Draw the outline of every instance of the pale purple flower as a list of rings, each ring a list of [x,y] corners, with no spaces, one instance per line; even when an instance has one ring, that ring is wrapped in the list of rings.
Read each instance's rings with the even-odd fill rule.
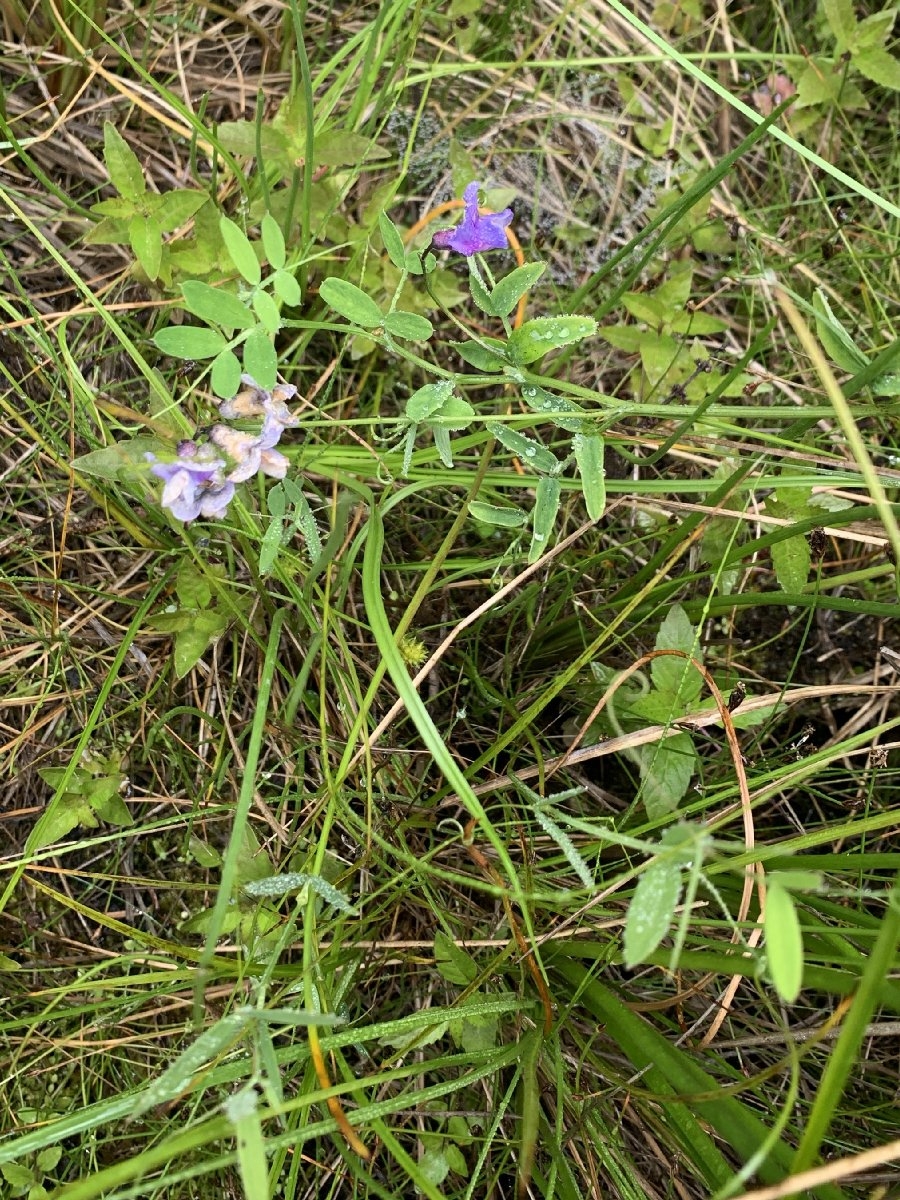
[[[432,244],[437,247],[456,251],[468,257],[492,249],[502,249],[508,245],[506,230],[512,219],[513,212],[509,207],[498,213],[480,214],[478,210],[479,183],[470,183],[463,192],[463,199],[465,208],[462,222],[454,229],[440,231],[433,236]]]
[[[262,416],[276,420],[283,427],[297,426],[299,422],[287,406],[287,402],[296,396],[298,390],[294,385],[279,383],[270,392],[259,387],[251,376],[245,374],[241,378],[245,388],[232,399],[222,402],[219,407],[220,414],[227,419],[243,419]]]
[[[210,441],[229,456],[236,464],[225,477],[234,483],[242,482],[250,478],[260,470],[265,474],[276,479],[284,478],[290,461],[275,448],[283,431],[283,425],[273,417],[267,415],[260,434],[256,435],[234,430],[224,425],[216,425],[210,432]]]
[[[151,464],[151,473],[164,481],[161,503],[178,520],[189,522],[202,516],[208,519],[222,519],[226,514],[228,506],[234,495],[234,484],[221,475],[225,462],[217,457],[210,446],[198,447],[194,441],[186,440],[179,443],[175,460],[171,462],[157,462],[156,456],[149,452],[144,456]]]

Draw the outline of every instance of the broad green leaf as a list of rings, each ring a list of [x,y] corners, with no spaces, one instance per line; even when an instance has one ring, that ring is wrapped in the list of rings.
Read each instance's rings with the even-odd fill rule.
[[[258,325],[248,335],[243,346],[243,370],[252,377],[261,388],[269,391],[277,384],[277,355],[271,336],[264,327]]]
[[[816,289],[813,299],[813,307],[816,314],[816,325],[817,335],[827,355],[844,370],[853,373],[860,371],[868,364],[868,357],[857,348],[850,335],[832,311],[822,289]]]
[[[147,468],[146,453],[160,454],[166,447],[159,439],[150,437],[139,437],[113,444],[98,450],[90,452],[75,459],[72,465],[77,472],[87,475],[112,481],[119,480],[124,469]]]
[[[867,79],[891,90],[900,91],[900,60],[892,54],[882,48],[872,48],[860,52],[853,56],[852,63]]]
[[[406,252],[402,236],[396,226],[385,212],[380,212],[378,218],[379,226],[386,252],[394,266],[401,270],[406,269]]]
[[[210,328],[193,326],[170,326],[158,331],[152,339],[157,348],[164,354],[183,359],[202,360],[214,357],[227,346],[227,341],[221,333]]]
[[[137,202],[143,197],[146,191],[146,183],[139,160],[112,122],[104,121],[104,159],[112,184],[123,198]]]
[[[523,526],[527,519],[527,514],[520,508],[508,506],[499,506],[479,501],[471,501],[468,505],[469,514],[476,520],[499,527],[506,528],[518,528]]]
[[[209,323],[219,325],[229,329],[250,329],[256,324],[256,319],[243,302],[234,294],[197,280],[186,280],[181,286],[186,308],[194,315]]]
[[[236,223],[223,215],[219,218],[219,228],[223,241],[234,266],[243,279],[252,286],[259,285],[261,278],[261,267],[252,243]]]
[[[253,296],[253,307],[260,323],[272,337],[281,329],[281,318],[277,303],[267,291],[257,290]]]
[[[450,1170],[450,1166],[444,1151],[437,1147],[428,1147],[419,1159],[417,1165],[420,1172],[425,1181],[435,1187],[439,1187],[446,1178]]]
[[[295,277],[288,270],[276,270],[271,277],[272,288],[275,295],[285,304],[292,307],[299,305],[302,297],[300,286]]]
[[[283,134],[269,124],[263,123],[257,131],[257,124],[253,121],[239,120],[230,122],[222,122],[217,127],[217,136],[226,150],[233,154],[249,157],[255,157],[259,151],[263,160],[277,157],[285,153],[286,143]]]
[[[406,401],[405,414],[408,420],[414,423],[419,423],[428,420],[432,415],[437,413],[448,399],[452,396],[454,388],[453,381],[447,380],[435,383],[423,385]]]
[[[802,592],[808,580],[811,561],[810,548],[804,536],[794,535],[785,538],[773,544],[770,550],[773,567],[780,589],[789,594],[796,594]]]
[[[91,211],[102,216],[129,219],[135,212],[136,206],[134,201],[120,197],[117,197],[102,201],[91,206]]]
[[[859,21],[854,34],[850,53],[855,56],[860,52],[875,49],[885,49],[897,12],[897,8],[887,8],[880,12],[871,15]]]
[[[526,465],[542,472],[553,472],[559,468],[559,461],[554,454],[538,442],[504,424],[496,422],[486,422],[485,426],[489,433],[507,449],[525,461]]]
[[[640,798],[650,820],[657,820],[676,810],[687,792],[697,767],[696,751],[688,733],[679,733],[657,744],[640,748],[641,776]]]
[[[573,438],[572,443],[588,515],[591,520],[600,520],[605,510],[606,492],[605,488],[604,443],[599,435],[587,436],[576,434]]]
[[[236,393],[240,387],[242,370],[240,361],[232,350],[226,346],[214,359],[211,368],[210,381],[213,392],[222,399],[231,399]]]
[[[479,970],[477,965],[469,953],[459,946],[443,931],[437,931],[434,942],[434,950],[437,969],[441,976],[448,982],[462,986],[467,986],[477,978]]]
[[[383,323],[384,317],[378,305],[360,288],[350,282],[337,277],[329,277],[322,281],[319,291],[320,297],[333,309],[346,319],[366,329],[378,327]]]
[[[451,346],[455,349],[466,363],[485,373],[493,373],[502,371],[507,364],[507,360],[505,356],[505,343],[498,339],[484,338],[482,344],[473,341],[463,342],[450,342]]]
[[[428,340],[434,332],[434,328],[430,320],[418,314],[402,311],[395,311],[384,316],[383,324],[385,329],[394,336],[413,341],[420,342]]]
[[[154,282],[158,278],[162,257],[162,231],[158,223],[153,219],[137,213],[128,223],[129,242],[136,258],[149,279]]]
[[[513,311],[522,295],[529,291],[544,273],[546,266],[543,262],[534,262],[517,268],[499,282],[490,292],[490,300],[494,315],[501,317],[507,316]]]
[[[206,193],[192,189],[176,189],[162,195],[160,204],[155,214],[156,219],[163,232],[173,232],[187,222],[209,199]]]
[[[206,572],[200,571],[191,559],[185,559],[179,568],[175,583],[175,590],[180,608],[184,610],[204,609],[210,605],[213,593],[211,580]]]
[[[764,925],[766,940],[766,954],[769,971],[777,993],[787,1003],[794,1003],[801,989],[803,972],[803,941],[795,905],[790,891],[780,882],[777,874],[770,874],[767,879]]]
[[[547,550],[556,521],[560,504],[561,486],[559,478],[555,476],[541,476],[536,489],[535,506],[532,519],[532,538],[528,556],[528,562],[535,562]]]
[[[68,792],[59,798],[52,810],[48,812],[45,819],[41,822],[38,840],[34,849],[40,849],[53,844],[78,827],[95,829],[98,825],[98,819],[90,805],[84,798],[76,794]]]
[[[284,268],[286,260],[286,250],[284,237],[281,227],[278,222],[270,213],[265,213],[261,221],[261,237],[266,260],[273,269],[279,270]]]
[[[357,166],[366,159],[381,159],[390,156],[390,151],[378,145],[371,137],[340,129],[334,129],[318,134],[315,139],[315,161],[317,166]]]
[[[640,877],[628,908],[623,941],[624,961],[626,968],[632,968],[646,959],[658,946],[670,929],[681,894],[682,884],[682,867],[679,862],[667,857],[652,862]]]
[[[681,657],[663,656],[652,660],[650,665],[651,675],[655,689],[669,696],[673,704],[677,703],[682,709],[693,705],[701,693],[703,682],[699,672]],[[659,629],[655,643],[655,650],[679,650],[696,658],[701,657],[695,630],[681,605],[676,604],[671,607]]]
[[[835,40],[838,51],[842,53],[849,48],[853,40],[857,24],[854,9],[853,0],[821,0],[822,9]]]
[[[553,349],[578,342],[593,335],[597,330],[597,323],[593,318],[572,315],[565,317],[540,317],[527,321],[510,335],[508,349],[511,360],[520,364],[526,364],[537,360]]]
[[[699,311],[695,312],[686,311],[673,315],[667,323],[667,328],[674,333],[687,336],[702,337],[719,333],[728,328],[728,322],[711,314]]]
[[[221,637],[227,627],[227,619],[225,615],[215,610],[206,609],[196,613],[189,626],[179,631],[175,636],[174,661],[176,677],[181,679],[193,668],[213,641]]]

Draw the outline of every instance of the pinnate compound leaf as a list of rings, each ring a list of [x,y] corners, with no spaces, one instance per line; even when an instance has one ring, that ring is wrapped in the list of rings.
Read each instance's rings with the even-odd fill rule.
[[[124,199],[139,202],[146,192],[146,183],[139,160],[112,122],[104,121],[104,159],[113,185]]]
[[[768,968],[774,985],[780,997],[787,1003],[794,1003],[801,989],[803,970],[803,946],[801,930],[793,897],[776,875],[769,875],[767,882],[764,924]]]
[[[252,286],[259,285],[261,278],[261,267],[253,245],[239,226],[223,214],[219,220],[219,228],[224,244],[235,267],[244,280]]]
[[[178,358],[196,360],[204,360],[214,357],[227,346],[227,341],[221,333],[214,329],[192,326],[171,326],[160,330],[153,336],[153,341],[157,348],[165,354]]]
[[[623,943],[625,967],[631,968],[642,962],[656,949],[668,932],[674,918],[682,887],[682,866],[668,857],[651,863],[640,878],[630,903],[626,920]]]
[[[198,280],[186,280],[181,286],[186,308],[194,315],[209,323],[215,324],[231,329],[243,329],[252,328],[256,321],[254,316],[236,295]]]
[[[375,328],[383,324],[384,317],[378,305],[360,288],[346,280],[336,277],[329,277],[322,281],[319,291],[320,297],[335,311],[349,321],[366,329]]]
[[[526,364],[535,361],[554,349],[578,342],[596,333],[598,326],[593,318],[575,315],[564,317],[540,317],[527,321],[510,335],[508,346],[510,357],[515,363]]]

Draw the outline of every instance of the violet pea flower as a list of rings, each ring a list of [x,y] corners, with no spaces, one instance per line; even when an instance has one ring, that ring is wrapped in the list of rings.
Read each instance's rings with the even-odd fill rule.
[[[178,521],[190,522],[201,516],[208,519],[223,519],[235,492],[233,483],[222,476],[224,461],[216,457],[209,447],[199,447],[192,441],[187,440],[179,443],[176,460],[162,463],[149,451],[145,456],[151,464],[151,473],[164,481],[161,503]]]
[[[220,414],[227,419],[243,419],[261,416],[274,419],[283,427],[297,426],[299,422],[287,406],[287,402],[296,396],[298,390],[294,385],[279,383],[270,392],[259,387],[251,376],[244,374],[241,378],[245,387],[234,398],[222,402],[219,407]]]
[[[506,229],[512,219],[512,209],[508,208],[498,213],[479,214],[478,207],[479,183],[470,183],[463,192],[463,199],[465,208],[462,222],[456,228],[437,232],[433,237],[432,244],[437,247],[456,251],[468,257],[487,250],[505,248],[508,244]]]

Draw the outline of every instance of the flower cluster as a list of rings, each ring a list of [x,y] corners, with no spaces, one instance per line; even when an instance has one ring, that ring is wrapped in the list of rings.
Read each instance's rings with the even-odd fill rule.
[[[279,384],[269,392],[259,387],[251,377],[245,375],[241,378],[245,389],[220,405],[220,415],[230,420],[263,417],[262,429],[255,435],[218,423],[209,431],[209,441],[201,445],[192,440],[179,442],[175,461],[161,462],[151,453],[146,454],[153,474],[164,481],[161,503],[178,520],[189,522],[201,517],[209,519],[222,519],[235,493],[235,485],[250,478],[259,471],[276,479],[284,479],[289,460],[275,448],[284,430],[299,423],[286,405],[297,393],[293,385]]]
[[[479,214],[478,199],[479,184],[473,181],[463,191],[464,213],[462,222],[454,229],[442,230],[434,235],[432,243],[436,247],[453,250],[468,257],[492,249],[502,249],[508,245],[506,230],[512,219],[512,209],[508,208],[498,213]]]

